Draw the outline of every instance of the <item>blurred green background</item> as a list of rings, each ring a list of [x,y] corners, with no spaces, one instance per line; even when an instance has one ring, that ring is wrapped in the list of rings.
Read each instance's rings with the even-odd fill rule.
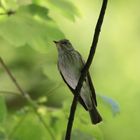
[[[71,101],[72,95],[62,80],[57,68],[57,51],[52,41],[67,38],[71,41],[76,50],[78,50],[86,61],[90,47],[96,23],[99,13],[102,1],[100,0],[44,0],[0,0],[0,55],[3,59],[20,84],[23,89],[29,93],[32,98],[38,105],[37,111],[41,116],[47,125],[46,128],[28,101],[21,96],[14,93],[18,93],[18,91],[4,70],[0,66],[0,140],[51,140],[54,136],[56,140],[60,140],[64,138]],[[140,116],[140,112],[138,108],[140,96],[139,91],[140,76],[139,73],[140,69],[139,62],[140,56],[139,54],[140,50],[139,46],[140,42],[140,17],[139,8],[140,0],[128,1],[115,1],[109,0],[107,9],[97,49],[90,71],[98,97],[98,107],[103,117],[103,122],[96,126],[91,125],[90,119],[87,112],[79,105],[76,114],[72,136],[72,140],[127,140],[138,139],[140,136],[139,130],[140,124],[139,120]],[[9,11],[14,11],[14,14],[5,14]]]

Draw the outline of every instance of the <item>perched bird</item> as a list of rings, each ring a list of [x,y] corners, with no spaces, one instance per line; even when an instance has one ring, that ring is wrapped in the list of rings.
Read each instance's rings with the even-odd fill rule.
[[[75,90],[81,74],[81,71],[84,65],[84,62],[81,56],[73,47],[71,43],[66,39],[65,39],[58,41],[54,41],[54,42],[56,45],[58,52],[58,68],[62,77],[64,81],[70,89],[71,90],[73,94],[75,94],[74,90]],[[96,108],[97,104],[95,91],[93,86],[91,78],[89,72],[88,72],[86,77],[83,83],[83,85],[80,92],[79,102],[82,104],[85,109],[85,110],[89,111],[90,116],[93,124],[96,124],[102,121],[102,119]]]

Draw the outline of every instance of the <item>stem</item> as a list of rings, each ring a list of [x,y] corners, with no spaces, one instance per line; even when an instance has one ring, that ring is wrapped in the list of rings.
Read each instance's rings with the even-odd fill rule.
[[[101,28],[103,21],[107,5],[108,0],[103,0],[102,6],[98,20],[96,26],[94,35],[93,40],[90,51],[87,61],[81,73],[81,75],[79,79],[78,83],[75,90],[75,94],[73,99],[70,111],[69,118],[67,126],[66,137],[65,135],[65,140],[70,140],[71,138],[71,133],[74,120],[74,118],[76,110],[78,100],[80,93],[83,83],[84,80],[90,66],[92,62],[95,52],[97,46],[98,40],[100,33]]]
[[[12,91],[0,91],[0,94],[7,94],[17,96],[22,96],[20,94]]]
[[[54,137],[53,133],[49,127],[44,120],[41,115],[37,112],[38,106],[31,98],[28,93],[24,91],[16,80],[15,78],[10,71],[6,65],[1,57],[0,58],[0,63],[10,78],[17,88],[22,96],[28,101],[34,110],[36,115],[37,115],[40,120],[46,129],[50,134],[50,135],[52,138],[52,140],[55,140],[55,135]]]

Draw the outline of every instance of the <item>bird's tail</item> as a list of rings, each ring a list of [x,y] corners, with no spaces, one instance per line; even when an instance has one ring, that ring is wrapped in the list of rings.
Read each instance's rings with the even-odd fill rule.
[[[95,106],[94,107],[94,108],[90,110],[89,111],[90,116],[92,124],[96,124],[102,121],[102,117],[101,116],[97,110]]]

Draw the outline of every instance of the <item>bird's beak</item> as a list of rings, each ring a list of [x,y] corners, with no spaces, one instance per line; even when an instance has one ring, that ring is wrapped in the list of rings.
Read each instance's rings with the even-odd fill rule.
[[[57,41],[56,41],[52,41],[56,44],[60,43]]]

